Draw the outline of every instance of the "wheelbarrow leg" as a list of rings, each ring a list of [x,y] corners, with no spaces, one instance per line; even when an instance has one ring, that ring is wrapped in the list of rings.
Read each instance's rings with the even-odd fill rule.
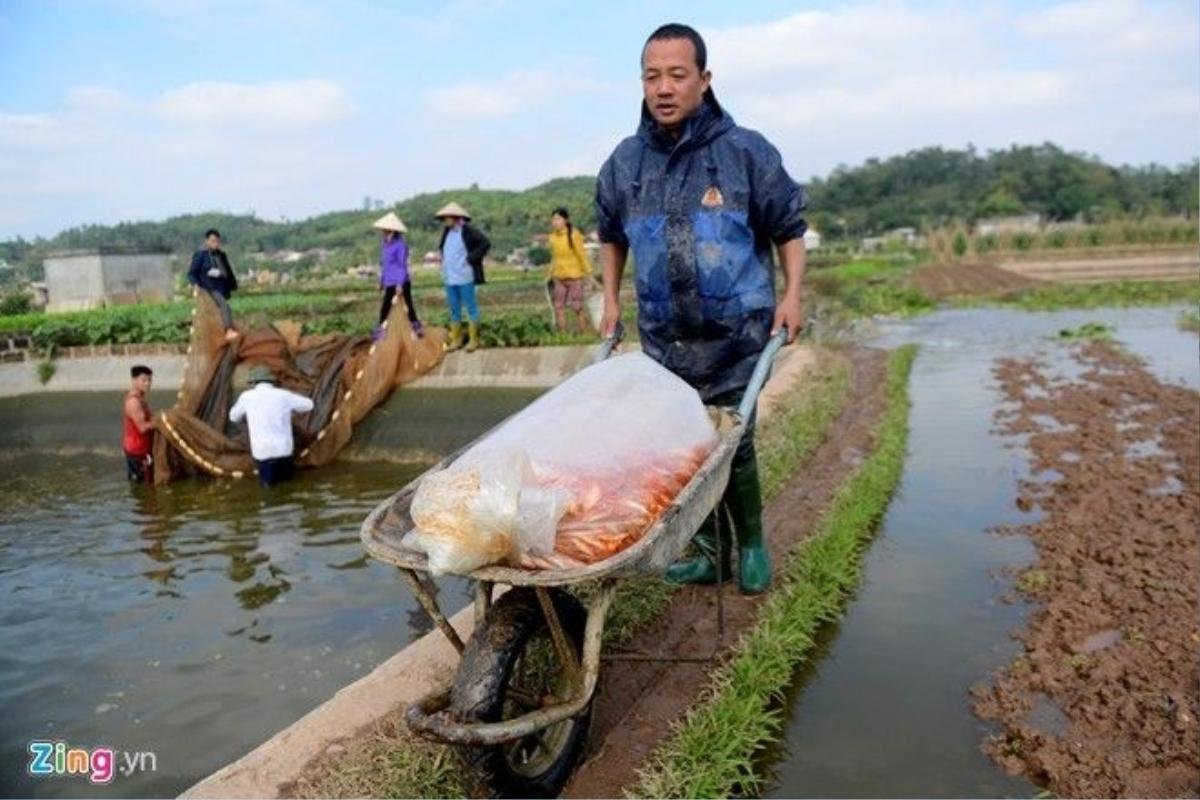
[[[569,642],[551,598],[547,589],[539,586],[536,590],[537,598],[548,624],[556,651],[574,685],[580,685],[580,668],[576,654]]]
[[[474,591],[474,623],[476,628],[479,627],[486,616],[488,611],[491,607],[494,584],[490,581],[484,581],[480,580],[475,582]]]
[[[410,590],[426,612],[460,655],[463,652],[465,645],[456,631],[441,611],[436,601],[426,590],[415,570],[400,569],[400,574]]]

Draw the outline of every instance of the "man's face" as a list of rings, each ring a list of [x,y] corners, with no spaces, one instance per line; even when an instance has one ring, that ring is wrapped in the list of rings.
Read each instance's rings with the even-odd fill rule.
[[[207,248],[211,250],[216,250],[220,248],[221,244],[221,240],[220,236],[216,234],[212,234],[207,237],[205,241]]]
[[[457,217],[451,217],[447,216],[442,218],[442,222],[445,228],[451,228],[455,226],[459,223],[461,218]]]
[[[686,38],[650,41],[647,45],[642,56],[642,78],[645,101],[653,118],[665,129],[676,130],[701,107],[704,94],[711,82],[711,72],[698,70],[693,44]]]
[[[133,386],[136,391],[144,394],[150,391],[152,384],[152,375],[143,374],[133,379]]]

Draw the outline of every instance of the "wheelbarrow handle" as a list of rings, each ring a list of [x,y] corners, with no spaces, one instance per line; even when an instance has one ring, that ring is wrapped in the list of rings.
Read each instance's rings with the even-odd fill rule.
[[[616,347],[622,340],[625,333],[625,329],[622,321],[618,320],[613,330],[612,334],[604,339],[598,348],[592,363],[599,363],[610,357]]]
[[[785,325],[773,336],[769,340],[760,355],[737,411],[740,418],[746,420],[755,409],[758,397],[770,374],[771,367],[780,350],[785,344],[788,333]]]

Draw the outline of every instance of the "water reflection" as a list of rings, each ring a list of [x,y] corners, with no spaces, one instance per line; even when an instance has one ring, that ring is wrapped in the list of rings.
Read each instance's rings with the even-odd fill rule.
[[[268,496],[254,484],[189,481],[158,488],[130,487],[111,459],[81,455],[70,460],[27,454],[6,459],[10,474],[23,476],[0,492],[6,511],[0,526],[3,610],[0,614],[0,690],[8,715],[0,743],[9,759],[21,759],[26,739],[49,733],[82,743],[124,740],[134,749],[157,746],[161,771],[124,782],[113,794],[171,793],[254,745],[429,628],[427,617],[414,605],[392,568],[366,560],[356,534],[365,512],[421,468],[365,464],[339,465],[336,476],[302,473],[296,483]],[[51,795],[95,792],[87,783],[19,781],[17,792]],[[442,586],[441,595],[452,609],[466,604],[468,591]]]
[[[265,493],[254,481],[187,480],[161,487],[129,486],[118,455],[105,452],[114,414],[93,395],[55,397],[45,406],[78,422],[77,441],[71,442],[61,423],[12,432],[34,420],[47,421],[36,400],[0,400],[0,555],[0,697],[6,716],[0,731],[0,755],[9,765],[26,763],[26,742],[43,735],[75,744],[157,752],[159,770],[101,786],[68,779],[32,780],[18,768],[3,771],[0,796],[170,796],[264,740],[433,627],[391,567],[365,557],[357,533],[367,511],[423,468],[418,463],[343,462],[299,473],[296,481]],[[422,429],[420,451],[446,451],[465,443],[537,393],[415,393],[403,403],[405,427]],[[467,581],[441,580],[432,589],[450,613],[470,600]],[[382,448],[404,441],[403,430],[376,422],[371,437]],[[422,419],[423,408],[436,408],[433,423]]]

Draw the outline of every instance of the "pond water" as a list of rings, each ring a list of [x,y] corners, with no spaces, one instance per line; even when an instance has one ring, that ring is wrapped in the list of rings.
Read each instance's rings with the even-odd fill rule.
[[[1027,563],[1035,556],[1028,540],[991,533],[993,526],[1031,520],[1014,506],[1018,480],[1028,475],[1025,454],[1017,442],[993,432],[992,416],[1001,401],[990,372],[997,357],[1040,351],[1065,372],[1064,348],[1052,339],[1060,331],[1092,320],[1114,326],[1116,339],[1146,360],[1159,378],[1200,388],[1200,339],[1176,328],[1180,309],[1114,309],[1045,313],[978,309],[943,311],[913,320],[881,324],[876,345],[888,347],[915,341],[922,347],[912,369],[909,453],[902,481],[864,562],[864,579],[839,623],[824,630],[817,651],[785,700],[785,741],[766,756],[771,797],[929,797],[1034,796],[1039,789],[1025,780],[1004,775],[978,748],[989,729],[971,713],[968,689],[1011,658],[1017,645],[1007,634],[1022,624],[1028,606],[999,602],[1011,586],[1002,569]]]
[[[465,443],[535,397],[537,391],[401,390],[357,431],[350,455],[395,457],[395,462],[347,460],[299,473],[295,482],[266,491],[250,481],[185,480],[162,487],[130,487],[118,451],[120,394],[58,394],[0,400],[0,641],[0,702],[5,710],[0,745],[6,767],[0,774],[0,796],[169,796],[245,753],[431,628],[393,569],[367,558],[358,540],[359,525],[368,511],[427,466],[408,457],[435,458]],[[94,787],[81,777],[34,778],[25,774],[29,741],[61,740],[72,746],[154,752],[157,769]],[[464,580],[445,580],[438,585],[443,606],[455,610],[470,600]]]

